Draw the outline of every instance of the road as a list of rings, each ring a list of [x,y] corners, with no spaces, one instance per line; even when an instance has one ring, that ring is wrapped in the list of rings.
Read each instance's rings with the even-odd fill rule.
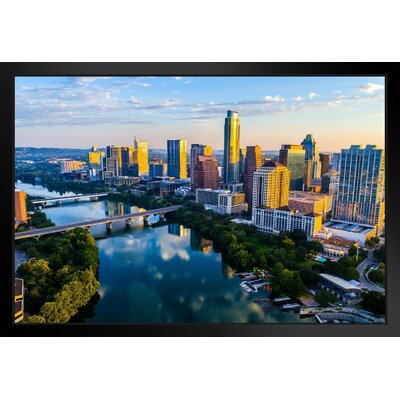
[[[63,225],[40,229],[33,229],[25,232],[21,232],[15,233],[15,240],[27,238],[32,237],[39,237],[45,235],[67,231],[79,227],[92,227],[90,226],[105,224],[123,220],[134,219],[132,218],[143,216],[147,216],[153,214],[163,214],[174,211],[182,207],[183,206],[172,206],[168,207],[144,211],[131,214],[128,214],[105,218],[87,221],[81,221],[81,222]]]
[[[364,276],[364,271],[370,267],[371,266],[377,266],[379,262],[378,260],[373,257],[373,254],[374,250],[369,248],[368,252],[368,256],[363,262],[359,264],[357,270],[359,274],[360,288],[362,288],[367,289],[371,291],[375,291],[383,293],[385,292],[385,289],[384,289],[368,280],[368,279],[369,278]]]

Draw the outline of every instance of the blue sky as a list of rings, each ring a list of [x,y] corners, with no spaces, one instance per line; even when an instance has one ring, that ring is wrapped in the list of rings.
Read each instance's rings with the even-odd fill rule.
[[[16,146],[87,148],[93,145],[104,147],[109,144],[122,145],[132,145],[135,136],[148,141],[150,148],[165,148],[167,139],[185,138],[189,143],[204,143],[219,149],[223,149],[223,126],[227,109],[237,110],[241,119],[241,146],[259,144],[263,149],[274,150],[279,149],[281,144],[298,144],[307,133],[313,133],[322,151],[336,151],[354,144],[374,144],[384,147],[384,77],[378,77],[45,77],[18,77],[16,81]]]

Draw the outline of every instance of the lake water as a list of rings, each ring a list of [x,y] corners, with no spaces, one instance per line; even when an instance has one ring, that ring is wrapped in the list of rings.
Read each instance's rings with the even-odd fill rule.
[[[284,313],[278,309],[263,311],[253,300],[268,298],[269,292],[261,289],[258,293],[248,293],[240,288],[240,280],[222,259],[221,254],[214,251],[212,242],[200,237],[197,233],[178,224],[168,224],[156,227],[145,227],[140,219],[130,228],[126,228],[124,222],[113,223],[113,233],[108,233],[104,225],[91,228],[91,232],[96,239],[100,257],[99,278],[100,284],[99,295],[76,319],[81,322],[92,323],[189,323],[194,322],[209,323],[228,322],[236,323],[257,322],[314,323],[314,319],[300,319],[298,314],[291,311]],[[108,213],[117,212],[118,204],[106,200],[95,202],[66,203],[62,206],[46,208],[43,210],[56,225],[104,217]],[[16,185],[34,196],[29,185]],[[124,204],[124,213],[132,212],[136,209]],[[39,193],[37,185],[34,193]],[[41,197],[46,194],[34,194]]]

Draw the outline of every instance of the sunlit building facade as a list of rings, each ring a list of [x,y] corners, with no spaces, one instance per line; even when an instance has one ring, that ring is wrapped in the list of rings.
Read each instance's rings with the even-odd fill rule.
[[[87,157],[88,166],[90,170],[94,169],[98,171],[102,169],[102,161],[105,156],[105,152],[103,151],[99,151],[97,147],[96,146],[92,146],[91,150],[88,152]]]
[[[252,208],[266,206],[264,207],[277,208],[287,206],[289,198],[290,174],[289,169],[277,162],[271,160],[266,162],[263,166],[255,171],[253,175],[253,185]]]
[[[240,158],[240,119],[238,115],[238,112],[229,110],[225,119],[224,132],[224,179],[223,177],[224,184],[227,184],[239,182]]]
[[[147,175],[149,174],[148,151],[148,143],[144,141],[140,140],[135,137],[134,140],[134,147],[133,162],[137,163],[138,165],[138,172],[139,176]]]
[[[187,141],[183,139],[176,140],[167,140],[167,160],[168,176],[174,177],[180,179],[187,178],[187,158],[186,154],[187,150]]]
[[[289,169],[290,173],[290,190],[303,190],[304,186],[305,154],[305,149],[300,145],[282,145],[279,154],[279,163],[285,166]]]

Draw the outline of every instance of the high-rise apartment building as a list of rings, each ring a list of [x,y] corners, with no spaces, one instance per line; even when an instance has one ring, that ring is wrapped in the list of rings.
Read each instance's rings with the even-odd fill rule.
[[[290,180],[290,173],[288,168],[275,161],[267,161],[263,166],[254,172],[253,177],[253,189],[252,208],[259,207],[279,208],[288,205]]]
[[[133,154],[133,162],[138,164],[138,171],[139,176],[146,175],[150,174],[149,173],[148,152],[148,143],[140,140],[135,137],[134,140],[134,148],[135,152]]]
[[[218,163],[214,156],[203,156],[199,155],[201,156],[197,156],[194,166],[193,177],[193,190],[200,189],[200,188],[217,189],[219,188],[219,184]]]
[[[229,110],[225,119],[224,132],[224,180],[223,178],[224,184],[236,183],[239,182],[240,154],[240,120],[238,116],[238,112]]]
[[[27,197],[26,192],[16,189],[15,190],[14,202],[15,212],[15,220],[18,221],[27,221],[28,219],[27,211],[26,200]]]
[[[250,210],[251,210],[253,198],[253,176],[255,171],[262,167],[262,155],[260,146],[256,145],[257,146],[247,146],[245,153],[246,155],[244,168],[243,179],[243,188],[245,195],[245,200],[248,204]]]
[[[285,166],[289,169],[290,173],[290,190],[303,190],[304,186],[305,170],[305,156],[306,152],[302,145],[282,145],[279,154],[279,163]]]
[[[179,179],[187,177],[187,162],[186,160],[187,144],[186,140],[182,139],[176,140],[167,140],[167,160],[168,175]]]
[[[207,145],[199,144],[193,144],[191,145],[190,158],[190,174],[191,182],[193,185],[194,171],[196,160],[198,156],[212,156],[212,147]]]
[[[383,225],[384,215],[384,192],[385,178],[384,174],[385,168],[384,149],[377,149],[375,145],[368,145],[364,148],[358,145],[353,145],[348,149],[342,149],[340,160],[340,173],[339,180],[333,206],[332,220],[348,222],[376,227],[379,233]]]

